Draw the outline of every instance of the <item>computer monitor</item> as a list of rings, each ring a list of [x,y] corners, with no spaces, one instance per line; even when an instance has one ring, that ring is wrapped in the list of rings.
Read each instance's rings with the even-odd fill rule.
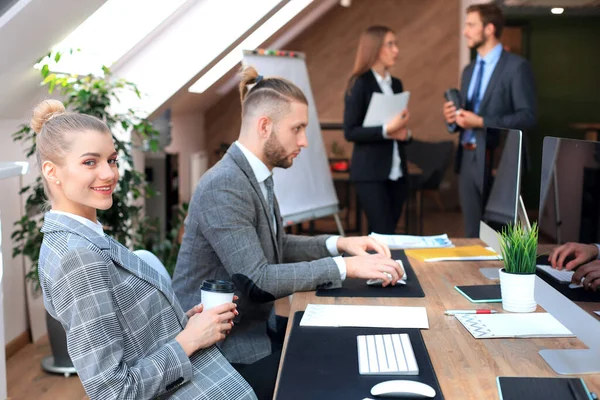
[[[522,132],[518,130],[495,128],[487,128],[488,140],[493,140],[498,144],[487,151],[487,171],[480,171],[488,176],[484,181],[484,202],[482,219],[480,223],[480,239],[497,252],[500,253],[499,233],[504,226],[521,221],[526,228],[530,225],[520,195],[522,148]]]
[[[600,143],[587,141],[550,137],[545,137],[543,145],[542,164],[540,188],[540,201],[538,222],[540,231],[540,243],[563,243],[568,241],[587,242],[599,242],[598,226],[600,211]],[[550,313],[584,343],[590,349],[541,349],[540,354],[549,365],[559,374],[600,373],[600,322],[538,276],[535,283],[535,301]]]
[[[539,221],[540,229],[540,238],[542,242],[561,244],[567,242],[600,243],[600,143],[596,142],[552,137],[544,137],[540,189]]]
[[[494,137],[498,144],[494,148],[487,151],[487,161],[489,170],[487,174],[489,178],[483,180],[487,190],[484,190],[484,204],[482,220],[496,230],[500,230],[504,225],[516,223],[518,218],[519,198],[520,194],[522,147],[522,134],[521,130],[487,128],[487,137]]]

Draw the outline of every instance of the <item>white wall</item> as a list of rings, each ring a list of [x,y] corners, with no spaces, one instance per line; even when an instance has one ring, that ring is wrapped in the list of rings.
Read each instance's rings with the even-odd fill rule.
[[[13,243],[11,239],[11,235],[14,229],[14,223],[22,216],[22,209],[20,197],[18,193],[20,189],[20,178],[11,178],[1,181],[1,190],[0,203],[2,230],[2,252],[4,259],[4,266],[3,289],[4,294],[5,342],[8,343],[20,334],[28,329],[28,325],[26,309],[23,257],[12,258]],[[23,148],[12,141],[11,134],[16,131],[20,123],[25,122],[18,120],[0,120],[0,161],[25,161]],[[28,183],[34,178],[35,168],[29,174],[23,178],[24,184]]]
[[[179,153],[179,190],[180,202],[188,202],[191,198],[193,188],[190,182],[191,173],[190,160],[191,154],[206,149],[205,126],[205,121],[204,114],[200,113],[188,113],[184,114],[175,114],[171,116],[171,132],[172,138],[171,145],[164,150],[170,154]]]

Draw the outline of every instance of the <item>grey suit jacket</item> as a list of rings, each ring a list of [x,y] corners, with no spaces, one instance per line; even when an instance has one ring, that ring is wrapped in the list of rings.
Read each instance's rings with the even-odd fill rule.
[[[252,389],[227,361],[216,346],[201,350],[188,357],[174,338],[187,325],[187,318],[167,279],[109,236],[102,236],[69,216],[47,213],[42,230],[44,237],[40,253],[39,266],[40,280],[45,306],[50,315],[61,322],[66,331],[68,350],[89,399],[140,399],[165,398],[186,400],[199,399],[257,399]]]
[[[238,146],[234,144],[217,164],[202,176],[193,195],[185,223],[185,231],[173,279],[173,287],[184,308],[201,302],[200,286],[205,279],[232,280],[237,288],[239,316],[234,320],[235,325],[231,333],[219,346],[232,363],[251,363],[270,354],[271,346],[267,331],[267,321],[272,311],[273,301],[299,291],[341,287],[340,273],[335,262],[329,255],[325,243],[328,236],[304,237],[285,234],[276,203],[277,235],[274,230],[268,207],[250,165]]]
[[[503,50],[491,77],[481,102],[478,114],[484,118],[484,128],[475,130],[477,146],[477,160],[483,162],[486,148],[496,148],[499,138],[486,136],[486,128],[489,127],[524,130],[531,128],[536,124],[536,103],[534,79],[530,64],[526,59],[517,55]],[[476,62],[474,59],[463,71],[461,82],[461,88],[462,106],[465,107],[468,95],[468,90]],[[460,172],[462,153],[462,147],[458,145],[455,167],[456,173]],[[458,125],[448,127],[451,133],[460,132],[462,140],[463,130]],[[483,163],[481,168],[483,172]]]

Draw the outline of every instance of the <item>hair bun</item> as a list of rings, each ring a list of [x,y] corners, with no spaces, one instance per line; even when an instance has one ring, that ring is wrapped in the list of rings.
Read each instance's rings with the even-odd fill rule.
[[[63,114],[66,110],[62,102],[54,99],[48,99],[50,100],[45,100],[38,104],[34,109],[30,124],[31,128],[38,134],[40,133],[44,124],[57,115]]]

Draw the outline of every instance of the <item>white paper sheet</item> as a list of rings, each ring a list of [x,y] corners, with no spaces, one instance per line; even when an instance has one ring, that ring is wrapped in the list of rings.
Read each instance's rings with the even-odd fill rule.
[[[594,311],[594,313],[600,316],[600,311]]]
[[[427,314],[425,307],[372,306],[352,305],[335,305],[309,304],[306,309],[299,326],[355,327],[407,328],[429,329]]]
[[[388,245],[389,248],[393,250],[399,249],[422,248],[439,248],[452,247],[454,246],[446,234],[433,236],[423,236],[401,235],[387,235],[375,233],[374,232],[369,235],[379,241]]]
[[[539,313],[503,314],[458,314],[455,316],[475,338],[519,338],[542,337],[570,337],[574,336],[568,329],[549,313]]]
[[[371,127],[384,125],[400,113],[407,107],[410,95],[410,92],[407,91],[392,95],[385,95],[381,93],[373,93],[367,111],[363,124],[364,127]]]

